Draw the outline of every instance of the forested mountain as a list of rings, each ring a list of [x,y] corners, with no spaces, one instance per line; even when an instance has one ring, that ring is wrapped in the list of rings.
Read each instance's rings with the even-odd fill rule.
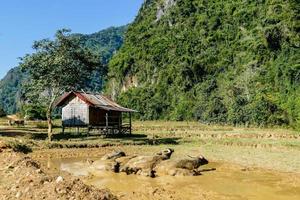
[[[146,0],[135,20],[129,27],[125,39],[124,45],[112,59],[109,65],[109,83],[107,87],[107,93],[111,93],[120,103],[140,111],[140,119],[164,119],[181,120],[196,119],[200,121],[211,123],[266,125],[283,125],[300,126],[300,38],[300,3],[296,0],[263,0],[251,1],[237,0],[233,1],[183,0]]]
[[[102,63],[107,64],[114,53],[120,48],[123,43],[123,40],[125,32],[127,28],[127,26],[123,26],[119,27],[116,27],[118,28],[113,27],[100,31],[99,32],[87,35],[81,34],[75,34],[73,35],[79,37],[84,46],[88,47],[101,54],[102,62]]]
[[[18,67],[11,69],[6,75],[0,82],[0,107],[7,113],[15,113],[17,109],[19,103],[21,86],[22,81],[26,78],[26,74],[25,76],[21,71],[19,67]]]
[[[119,49],[123,42],[123,37],[126,30],[128,26],[116,27],[118,28],[113,27],[91,34],[87,35],[81,34],[73,34],[74,37],[79,37],[81,42],[83,46],[90,48],[97,53],[101,55],[102,64],[106,65],[114,53]],[[20,97],[22,88],[22,84],[28,77],[21,71],[19,67],[16,67],[11,70],[8,73],[0,82],[0,106],[8,113],[14,113],[20,110]],[[103,77],[99,76],[99,73],[95,72],[87,82],[87,87],[92,91],[101,91],[103,84]]]

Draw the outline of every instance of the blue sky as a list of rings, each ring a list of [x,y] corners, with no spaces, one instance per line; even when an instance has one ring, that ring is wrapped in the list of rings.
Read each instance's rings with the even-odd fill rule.
[[[6,74],[9,69],[18,65],[18,58],[32,52],[31,47],[34,40],[53,37],[55,31],[61,28],[70,28],[72,32],[81,33],[92,33],[111,26],[117,26],[124,25],[133,21],[138,12],[143,0],[0,0],[0,79]]]

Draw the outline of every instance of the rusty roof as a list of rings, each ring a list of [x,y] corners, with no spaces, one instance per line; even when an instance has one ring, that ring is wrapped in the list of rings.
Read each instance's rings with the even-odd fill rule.
[[[100,108],[109,111],[129,112],[137,112],[135,110],[123,107],[118,104],[109,98],[101,94],[90,93],[80,92],[68,92],[61,96],[55,105],[58,107],[63,106],[68,99],[73,96],[75,97],[76,96],[90,106]]]

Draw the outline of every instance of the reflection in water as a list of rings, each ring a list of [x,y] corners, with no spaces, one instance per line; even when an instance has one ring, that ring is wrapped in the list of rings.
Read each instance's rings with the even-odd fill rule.
[[[58,166],[60,170],[66,171],[76,176],[88,176],[84,178],[85,182],[102,188],[108,188],[117,194],[130,195],[135,194],[140,192],[145,195],[138,197],[141,199],[155,199],[153,195],[159,189],[173,198],[178,199],[198,199],[204,192],[210,195],[215,199],[239,199],[260,200],[271,199],[282,200],[286,199],[291,200],[300,200],[300,181],[291,175],[280,173],[271,172],[255,169],[242,169],[238,167],[222,163],[211,163],[202,168],[217,168],[217,171],[204,172],[202,176],[194,177],[174,177],[168,176],[153,178],[149,178],[141,176],[131,175],[127,176],[125,173],[116,174],[108,172],[93,171],[92,172],[86,159],[65,159],[63,160],[52,160],[52,165]],[[92,174],[92,176],[87,175]]]

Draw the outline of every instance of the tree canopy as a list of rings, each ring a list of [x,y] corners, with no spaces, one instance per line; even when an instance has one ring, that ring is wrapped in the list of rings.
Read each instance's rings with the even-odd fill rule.
[[[101,69],[102,65],[101,66],[99,55],[94,54],[91,50],[81,45],[79,39],[75,37],[70,37],[70,31],[65,29],[57,31],[54,40],[45,39],[43,40],[34,42],[33,48],[35,52],[30,55],[26,55],[21,61],[21,68],[28,73],[30,77],[26,88],[28,89],[24,93],[30,104],[35,102],[40,103],[44,102],[47,106],[47,112],[46,112],[49,128],[48,132],[49,138],[51,141],[52,131],[52,121],[51,117],[55,100],[66,91],[85,89],[84,87],[86,81],[94,70]]]

